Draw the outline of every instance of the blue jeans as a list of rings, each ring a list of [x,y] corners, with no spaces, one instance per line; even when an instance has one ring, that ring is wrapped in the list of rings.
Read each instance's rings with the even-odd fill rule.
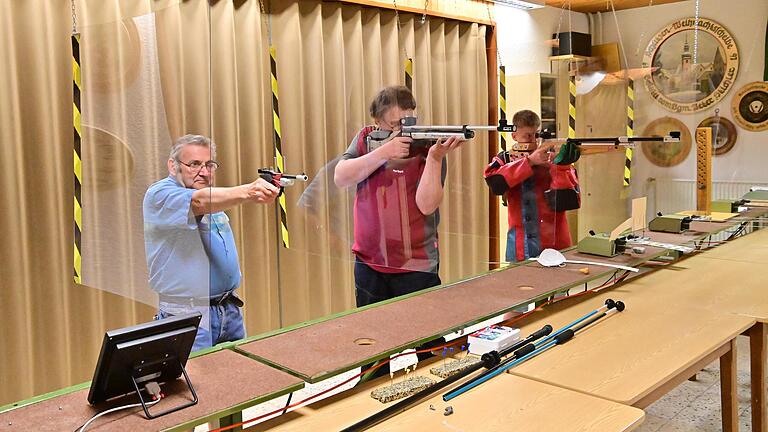
[[[191,313],[196,311],[202,313],[202,319],[195,340],[192,351],[200,350],[224,342],[239,340],[245,338],[245,332],[242,313],[239,307],[229,300],[225,300],[221,305],[207,307],[203,306],[191,306],[164,302],[160,302],[158,314],[155,318],[160,319],[180,314]]]

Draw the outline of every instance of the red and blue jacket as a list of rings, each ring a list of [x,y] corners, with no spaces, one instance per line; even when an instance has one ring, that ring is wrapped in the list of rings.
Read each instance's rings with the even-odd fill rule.
[[[506,260],[510,262],[521,261],[539,255],[542,250],[547,248],[562,249],[569,247],[572,243],[565,212],[561,207],[568,201],[574,201],[566,206],[570,208],[578,208],[578,181],[575,170],[571,164],[563,166],[554,164],[534,166],[530,165],[527,156],[522,154],[502,152],[494,158],[484,171],[484,177],[494,193],[498,195],[504,194],[507,200],[509,229],[507,235]]]

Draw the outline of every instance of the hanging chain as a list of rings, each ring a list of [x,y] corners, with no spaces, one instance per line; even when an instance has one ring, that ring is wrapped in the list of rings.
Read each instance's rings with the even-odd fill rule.
[[[573,32],[572,17],[572,4],[571,0],[568,0],[568,32],[571,33]],[[571,61],[569,66],[575,66],[574,71],[574,79],[579,78],[579,61]],[[573,50],[573,37],[574,36],[570,35],[571,45],[571,50]]]
[[[497,36],[497,45],[496,49],[497,59],[497,64],[498,66],[502,66],[503,64],[501,59],[500,50],[498,46],[498,34]],[[491,12],[490,7],[490,2],[486,2],[486,6],[488,17],[489,22],[492,23],[494,22]],[[495,30],[498,31],[498,28]]]
[[[627,56],[626,51],[624,47],[623,40],[615,9],[613,0],[610,0],[610,5],[612,12],[617,33],[618,40],[619,38],[620,49],[624,63],[624,72],[625,78],[628,78],[630,66],[629,65]],[[620,66],[621,69],[621,63]]]
[[[698,65],[698,39],[699,27],[700,5],[700,0],[695,0],[695,17],[694,38],[694,42],[693,63]]]
[[[556,31],[556,37],[558,37],[558,42],[559,40],[559,36],[562,24],[563,17],[567,6],[570,10],[570,0],[566,3],[564,1],[561,6],[561,10],[559,15],[557,28]]]
[[[640,47],[644,39],[646,32],[645,28],[641,33],[639,38],[638,39],[638,43],[635,52],[635,56],[638,56],[640,51]],[[648,7],[654,6],[653,5],[653,0],[649,0],[649,2]]]
[[[428,8],[429,0],[425,0],[425,2],[423,14],[421,20],[421,24],[424,24],[426,21]]]
[[[268,47],[272,47],[272,40],[271,17],[271,2],[266,7],[263,0],[259,0],[260,9],[261,13],[261,17],[266,24],[268,40]]]
[[[77,17],[76,13],[75,0],[71,0],[71,6],[72,26],[72,35],[77,34]]]
[[[401,25],[399,12],[398,7],[396,0],[393,0],[393,5],[395,13],[396,19],[396,23],[398,34],[398,39],[401,32]],[[408,54],[407,45],[408,44],[404,44],[403,47],[404,54],[406,59],[410,58]]]

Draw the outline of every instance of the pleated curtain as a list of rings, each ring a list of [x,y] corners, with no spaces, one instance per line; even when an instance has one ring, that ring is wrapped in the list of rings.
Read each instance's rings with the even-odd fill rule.
[[[369,123],[367,104],[382,86],[404,83],[404,61],[413,58],[413,82],[421,124],[487,124],[489,116],[486,25],[411,14],[339,2],[282,0],[260,3],[256,0],[107,2],[77,1],[78,29],[81,35],[83,131],[83,284],[73,283],[73,169],[72,78],[70,1],[0,2],[1,52],[0,135],[3,151],[0,189],[5,202],[0,211],[7,228],[0,254],[0,305],[5,321],[0,330],[0,405],[90,379],[104,331],[152,320],[156,297],[147,284],[141,205],[146,186],[167,175],[165,164],[173,139],[188,132],[211,136],[217,144],[221,168],[216,175],[216,185],[227,186],[254,181],[259,167],[274,166],[269,46],[275,47],[283,153],[287,173],[306,172],[315,182],[285,189],[290,248],[281,247],[275,206],[245,205],[229,211],[243,271],[242,293],[249,336],[354,307],[351,243],[353,191],[334,190],[326,175],[358,129]],[[488,154],[488,135],[479,132],[476,139],[450,155],[440,226],[441,276],[447,283],[488,269],[488,193],[481,176]]]

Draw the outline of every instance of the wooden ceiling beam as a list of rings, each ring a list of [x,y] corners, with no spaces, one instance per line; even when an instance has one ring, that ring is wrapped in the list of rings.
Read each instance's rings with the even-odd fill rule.
[[[612,11],[609,0],[570,0],[570,8],[572,11],[585,13],[606,12]],[[615,10],[629,9],[649,6],[651,0],[613,0]],[[569,0],[545,0],[545,4],[549,6],[560,8],[568,6]],[[685,0],[653,0],[652,5],[658,5],[679,2]]]

